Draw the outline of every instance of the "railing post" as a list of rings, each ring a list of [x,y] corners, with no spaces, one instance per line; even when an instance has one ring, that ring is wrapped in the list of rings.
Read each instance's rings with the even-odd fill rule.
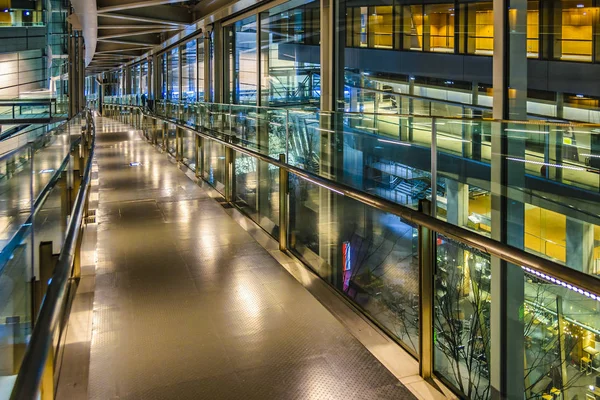
[[[434,331],[433,327],[434,323],[434,275],[436,259],[436,248],[435,233],[429,229],[419,225],[418,230],[419,270],[419,284],[420,288],[419,293],[419,352],[420,356],[419,367],[419,373],[422,378],[427,380],[432,378],[433,374],[434,342]],[[429,201],[422,198],[419,202],[419,211],[431,215],[433,204]]]
[[[40,386],[40,391],[41,393],[40,400],[54,400],[55,387],[54,386],[54,345],[51,345],[47,356],[44,368],[41,379]]]
[[[225,199],[228,203],[232,201],[232,186],[234,177],[233,174],[233,159],[234,155],[233,150],[229,147],[225,147],[225,167],[226,171],[225,178]],[[228,137],[228,141],[230,141],[232,137]]]
[[[195,135],[196,156],[195,165],[195,174],[196,178],[200,178],[202,174],[202,164],[201,164],[203,160],[202,153],[203,152],[202,145],[202,141],[200,136],[199,135]]]
[[[176,135],[175,140],[175,155],[176,161],[180,162],[183,160],[182,147],[182,142],[183,130],[178,126],[176,126],[176,130],[175,131]]]
[[[32,321],[34,322],[37,318],[42,302],[47,290],[49,281],[53,275],[56,263],[56,260],[53,255],[52,250],[52,241],[42,241],[39,245],[39,275],[35,281],[35,286],[33,296],[33,316]]]
[[[168,123],[164,122],[163,121],[162,132],[162,146],[163,150],[167,151],[167,146],[166,141],[167,143],[168,127]]]
[[[280,167],[279,170],[279,249],[283,251],[287,250],[287,220],[288,198],[288,193],[289,177],[288,171]],[[282,164],[286,162],[286,154],[279,154],[279,160]]]

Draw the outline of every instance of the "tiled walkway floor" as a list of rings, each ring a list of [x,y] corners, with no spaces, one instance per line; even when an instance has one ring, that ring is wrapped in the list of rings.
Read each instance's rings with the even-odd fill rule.
[[[122,399],[410,399],[414,396],[386,369],[309,293],[211,198],[206,190],[196,185],[162,155],[126,126],[109,119],[97,118],[97,155],[99,187],[97,263],[88,397],[95,400]],[[142,162],[140,166],[129,166],[132,161]]]

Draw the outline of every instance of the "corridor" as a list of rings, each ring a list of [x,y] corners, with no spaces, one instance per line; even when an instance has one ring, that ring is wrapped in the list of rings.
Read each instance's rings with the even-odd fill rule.
[[[349,331],[240,226],[212,196],[210,190],[194,183],[167,158],[129,127],[110,119],[99,117],[96,122],[99,201],[97,212],[97,255],[88,396],[91,400],[124,399],[407,399],[416,398],[351,335]]]

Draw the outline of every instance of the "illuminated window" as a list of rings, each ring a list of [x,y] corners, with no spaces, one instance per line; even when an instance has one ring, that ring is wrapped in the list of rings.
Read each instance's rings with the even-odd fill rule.
[[[408,50],[423,50],[423,7],[419,5],[414,5],[412,6],[403,6],[403,49]]]
[[[468,53],[482,55],[493,55],[493,37],[494,33],[493,18],[493,2],[484,2],[482,3],[469,4],[467,10],[468,27]]]
[[[429,33],[429,50],[436,52],[454,52],[454,35],[455,13],[454,4],[438,4],[434,5],[425,5],[425,34]]]
[[[555,37],[555,45],[554,49],[556,57],[563,60],[584,61],[592,61],[592,40],[593,36],[592,29],[593,14],[597,12],[597,8],[592,8],[592,0],[561,0],[562,11],[560,21],[561,26]],[[560,22],[555,20],[556,23]]]
[[[528,1],[527,20],[527,57],[537,58],[539,55],[539,31],[540,27],[539,20],[540,16],[539,9],[539,1]]]
[[[392,6],[378,6],[369,8],[370,14],[368,18],[369,47],[380,48],[393,48],[393,17]]]

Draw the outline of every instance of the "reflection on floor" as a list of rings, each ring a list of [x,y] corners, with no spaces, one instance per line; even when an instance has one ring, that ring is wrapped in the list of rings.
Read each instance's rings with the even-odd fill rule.
[[[108,119],[99,119],[97,123],[99,176],[98,255],[90,372],[89,399],[186,398],[234,399],[345,398],[409,399],[415,397],[393,376],[318,302],[259,245],[227,215],[221,206],[133,132],[127,132],[124,126]],[[130,167],[130,161],[139,161],[142,165]]]

